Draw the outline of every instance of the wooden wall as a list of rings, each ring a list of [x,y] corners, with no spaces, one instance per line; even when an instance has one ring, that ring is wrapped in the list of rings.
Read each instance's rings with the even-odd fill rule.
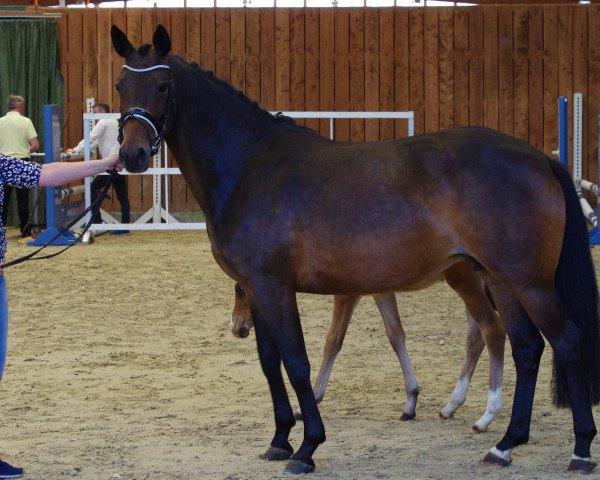
[[[600,5],[542,6],[506,6],[438,8],[174,9],[103,9],[63,10],[59,24],[62,73],[65,81],[66,108],[70,113],[64,133],[65,146],[74,146],[82,136],[82,115],[86,97],[92,96],[119,109],[118,96],[114,88],[123,61],[111,49],[109,30],[113,23],[125,31],[133,44],[150,43],[155,26],[160,23],[171,33],[174,52],[211,70],[271,110],[398,110],[414,110],[416,134],[462,125],[486,125],[526,140],[549,154],[557,147],[557,96],[568,95],[572,114],[572,94],[578,91],[584,93],[584,175],[595,182],[598,173],[596,155],[598,140],[597,106],[600,102]],[[336,122],[336,138],[363,141],[406,136],[405,122],[348,120]],[[143,211],[151,206],[151,179],[130,178],[130,197],[133,210]],[[197,210],[197,206],[180,179],[173,179],[170,202],[173,210]],[[325,132],[328,122],[315,120],[306,123]]]

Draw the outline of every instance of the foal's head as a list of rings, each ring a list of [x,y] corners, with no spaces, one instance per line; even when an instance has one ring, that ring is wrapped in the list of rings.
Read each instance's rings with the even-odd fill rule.
[[[246,338],[253,326],[253,322],[250,307],[251,298],[249,291],[242,285],[236,282],[235,287],[235,300],[231,323],[232,334],[238,338]]]
[[[112,42],[116,52],[126,60],[125,64],[116,85],[121,101],[120,150],[121,160],[129,172],[144,172],[148,167],[149,160],[157,151],[161,140],[172,126],[174,118],[173,75],[169,65],[171,43],[168,32],[159,24],[153,35],[153,45],[144,44],[136,50],[121,30],[113,25],[111,29]]]

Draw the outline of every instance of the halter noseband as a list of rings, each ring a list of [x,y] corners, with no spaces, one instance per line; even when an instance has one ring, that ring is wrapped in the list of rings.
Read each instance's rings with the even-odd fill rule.
[[[167,98],[161,115],[158,121],[146,110],[140,107],[135,107],[130,109],[122,115],[119,121],[119,127],[118,142],[121,143],[124,136],[124,125],[126,121],[132,118],[137,120],[144,124],[149,126],[154,132],[154,139],[151,139],[151,156],[156,155],[160,148],[160,144],[166,132],[167,122],[167,116],[171,100],[172,90],[174,84],[171,70],[168,65],[161,64],[145,68],[136,68],[123,64],[123,68],[136,73],[143,73],[160,69],[166,69],[171,73],[171,77],[167,86]]]

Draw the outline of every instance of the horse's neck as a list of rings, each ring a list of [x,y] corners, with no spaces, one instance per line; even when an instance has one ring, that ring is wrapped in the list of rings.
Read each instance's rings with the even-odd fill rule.
[[[218,105],[215,109],[215,100],[207,101],[207,96],[214,96],[214,92],[207,92],[205,88],[195,88],[188,83],[187,87],[177,87],[187,89],[180,92],[179,99],[186,98],[185,104],[182,100],[177,102],[177,124],[174,131],[167,137],[167,141],[192,192],[210,223],[219,218],[241,176],[247,161],[262,137],[261,121],[250,121],[252,105],[231,90],[217,86],[217,90],[228,98],[217,99]],[[208,109],[206,105],[214,105]]]

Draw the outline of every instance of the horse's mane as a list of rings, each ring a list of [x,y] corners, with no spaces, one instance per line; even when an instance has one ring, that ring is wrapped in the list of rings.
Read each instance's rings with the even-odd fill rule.
[[[298,125],[294,119],[279,112],[273,114],[263,108],[255,101],[251,99],[243,92],[236,88],[228,82],[218,76],[213,72],[203,68],[196,62],[189,62],[177,55],[173,55],[179,62],[188,67],[193,71],[209,80],[225,90],[234,94],[236,98],[240,99],[254,111],[263,116],[279,124],[283,124],[307,130],[316,134],[318,133],[308,127]],[[142,49],[145,45],[140,46],[140,55]]]

